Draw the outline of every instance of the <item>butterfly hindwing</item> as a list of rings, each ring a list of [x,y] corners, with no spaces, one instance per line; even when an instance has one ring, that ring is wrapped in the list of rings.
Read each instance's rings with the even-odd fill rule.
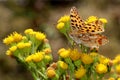
[[[86,36],[86,38],[82,37],[81,39],[81,43],[88,47],[95,48],[100,48],[98,47],[104,45],[108,42],[109,42],[106,36],[99,34],[92,34],[88,36],[84,35]],[[86,39],[87,37],[87,41]]]

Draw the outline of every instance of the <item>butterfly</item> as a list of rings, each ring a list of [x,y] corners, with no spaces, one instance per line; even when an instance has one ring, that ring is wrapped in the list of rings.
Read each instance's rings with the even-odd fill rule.
[[[72,7],[70,11],[70,17],[71,29],[69,33],[70,38],[71,38],[78,44],[83,44],[85,46],[92,48],[99,48],[99,46],[106,44],[108,41],[107,37],[103,35],[100,34],[105,31],[104,28],[103,24],[100,20],[96,20],[92,22],[86,24],[84,20],[82,20],[78,13],[77,9],[75,8],[77,7]]]

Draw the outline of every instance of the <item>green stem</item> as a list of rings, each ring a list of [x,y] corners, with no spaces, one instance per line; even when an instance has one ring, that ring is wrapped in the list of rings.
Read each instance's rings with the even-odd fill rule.
[[[47,80],[47,77],[39,71],[36,71],[46,80]]]
[[[84,53],[88,53],[89,52],[89,48],[81,44],[79,46],[83,54]]]
[[[28,67],[28,69],[31,73],[34,79],[34,80],[38,80],[38,78],[35,73],[31,67]]]
[[[34,80],[38,80],[38,79],[35,74],[35,73],[31,71],[32,75],[34,79]]]
[[[66,37],[68,41],[69,41],[72,46],[73,44],[73,43],[69,36],[68,37],[67,33],[63,33]]]
[[[70,58],[66,58],[68,59],[65,59],[65,62],[69,64],[69,68],[70,72],[69,71],[70,76],[70,80],[73,80],[72,77],[73,79],[74,71],[75,68]]]
[[[102,80],[103,77],[99,77],[98,80]]]
[[[64,74],[63,76],[63,80],[66,80],[66,76]]]
[[[97,75],[94,71],[93,74],[93,80],[97,80]]]
[[[84,50],[84,47],[81,43],[80,45],[80,48],[83,54],[84,52],[85,54]]]

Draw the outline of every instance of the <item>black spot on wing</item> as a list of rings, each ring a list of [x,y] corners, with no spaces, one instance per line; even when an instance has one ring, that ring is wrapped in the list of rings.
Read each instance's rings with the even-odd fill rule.
[[[74,23],[71,23],[71,25],[74,25]]]
[[[73,20],[76,22],[77,22],[77,20]]]
[[[83,27],[86,28],[87,30],[87,27]]]
[[[75,26],[79,29],[81,28],[79,26]]]
[[[95,32],[93,29],[92,32]]]
[[[71,19],[72,22],[75,22],[73,21],[75,20]]]
[[[75,17],[72,15],[70,15],[70,17]]]
[[[88,28],[91,29],[91,27]]]
[[[74,31],[76,27],[75,26],[71,26]]]
[[[74,24],[77,26],[78,26],[78,24]]]
[[[82,27],[80,24],[79,27]]]
[[[89,29],[85,30],[88,32],[89,32]]]

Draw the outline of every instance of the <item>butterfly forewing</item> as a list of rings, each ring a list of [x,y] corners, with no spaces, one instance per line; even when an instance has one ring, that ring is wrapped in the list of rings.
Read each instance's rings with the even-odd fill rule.
[[[104,32],[104,27],[102,22],[98,20],[95,21],[87,24],[86,23],[85,27],[82,27],[81,32],[84,33],[96,34]]]
[[[70,15],[71,25],[71,29],[76,31],[79,30],[85,25],[83,21],[78,14],[78,12],[76,8],[74,7],[72,7],[70,11]]]

